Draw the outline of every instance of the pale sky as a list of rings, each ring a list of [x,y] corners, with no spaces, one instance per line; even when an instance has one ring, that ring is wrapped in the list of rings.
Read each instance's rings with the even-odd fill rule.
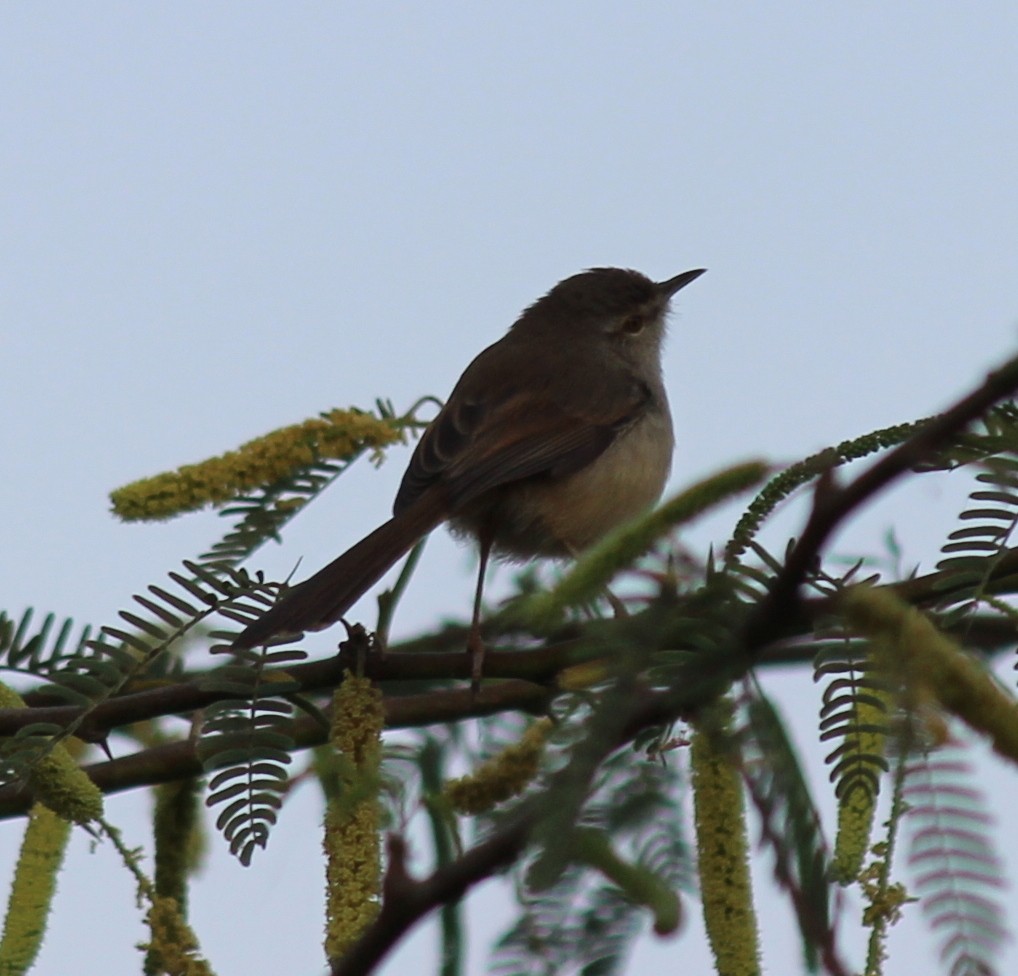
[[[571,2],[496,4],[5,3],[0,10],[0,335],[4,532],[0,606],[17,615],[28,605],[99,625],[219,535],[219,519],[205,514],[158,526],[119,526],[108,513],[107,491],[130,480],[227,450],[256,435],[336,406],[369,406],[381,395],[402,409],[424,394],[446,395],[464,365],[557,280],[590,265],[628,265],[659,279],[702,265],[710,273],[680,294],[664,365],[678,438],[671,488],[750,455],[789,462],[838,440],[939,410],[1015,349],[1018,318],[1018,10],[1012,2],[711,4]],[[191,896],[194,924],[217,973],[322,972],[318,796],[305,787],[287,807],[267,849],[243,870],[212,836],[213,858]],[[134,942],[144,937],[129,880],[106,845],[94,853],[75,838],[38,973],[139,971]],[[279,575],[321,565],[386,516],[407,455],[395,451],[388,465],[354,469],[252,564]],[[859,552],[896,523],[909,560],[929,569],[968,488],[963,476],[927,476],[913,492],[889,494],[839,546]],[[397,635],[469,613],[471,556],[440,532],[400,610]],[[630,971],[709,972],[691,901],[689,931],[676,942],[642,939]],[[819,697],[807,675],[768,679],[822,785],[815,728]],[[771,974],[799,971],[799,947],[779,898],[766,897],[765,964]],[[890,974],[933,970],[936,945],[916,912],[892,939]],[[486,892],[472,918],[472,972],[482,971],[484,945],[512,916],[499,892]],[[108,801],[130,844],[147,844],[147,797],[141,791]],[[993,806],[1005,817],[1018,798],[1013,769],[979,758]],[[434,966],[427,931],[383,971],[392,976]],[[684,541],[703,551],[731,528],[731,512],[689,533]],[[0,824],[0,870],[13,859],[22,826]],[[1006,821],[996,836],[1017,877],[1018,832]],[[1014,945],[1002,970],[1018,970]],[[999,671],[1014,688],[1010,660]],[[861,961],[861,939],[846,950]],[[794,510],[780,526],[796,531]]]

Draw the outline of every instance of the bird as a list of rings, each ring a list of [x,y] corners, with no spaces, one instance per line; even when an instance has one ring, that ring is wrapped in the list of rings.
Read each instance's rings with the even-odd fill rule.
[[[447,521],[454,535],[475,539],[481,557],[467,648],[473,656],[475,685],[481,668],[480,612],[486,568],[491,555],[520,562],[542,557],[573,559],[611,530],[657,503],[670,471],[674,441],[671,416],[662,375],[661,353],[671,297],[706,272],[695,268],[658,283],[635,270],[598,266],[566,278],[525,309],[505,334],[473,359],[416,445],[394,500],[393,516],[308,579],[290,588],[273,607],[248,625],[234,641],[234,648],[249,648],[332,625],[412,547],[437,526]]]

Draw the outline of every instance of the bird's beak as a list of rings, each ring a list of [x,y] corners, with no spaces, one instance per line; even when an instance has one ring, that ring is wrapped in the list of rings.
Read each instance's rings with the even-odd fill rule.
[[[684,272],[670,279],[656,284],[657,291],[666,299],[670,299],[677,292],[698,278],[707,271],[705,269],[697,269]]]

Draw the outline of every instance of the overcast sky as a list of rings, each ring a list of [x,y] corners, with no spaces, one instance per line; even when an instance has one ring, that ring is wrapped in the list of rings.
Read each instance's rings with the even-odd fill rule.
[[[590,265],[632,266],[658,279],[701,265],[710,273],[680,294],[664,365],[678,436],[672,487],[749,455],[788,462],[844,438],[939,410],[1015,350],[1018,315],[1018,8],[1006,0],[972,3],[588,3],[4,3],[0,12],[0,395],[5,557],[0,565],[0,607],[16,614],[29,605],[97,624],[110,621],[131,595],[216,539],[221,527],[211,514],[157,526],[119,526],[108,513],[107,491],[127,481],[220,452],[275,427],[382,395],[402,409],[427,392],[444,397],[466,362],[557,280]],[[221,839],[191,901],[195,926],[219,974],[322,971],[319,799],[306,787],[286,810],[268,848],[246,871],[223,854]],[[39,973],[79,972],[83,957],[114,976],[139,971],[133,943],[144,936],[128,879],[106,844],[93,854],[80,836],[74,843]],[[279,575],[322,564],[386,516],[407,455],[396,451],[386,466],[353,470],[253,563]],[[929,569],[967,489],[962,477],[929,477],[915,491],[887,496],[839,547],[870,548],[894,522],[911,559]],[[471,557],[443,535],[436,538],[402,607],[397,634],[468,613]],[[639,966],[707,971],[696,923],[679,943],[641,942]],[[771,681],[809,752],[818,703],[808,675]],[[936,949],[915,913],[893,940],[891,973],[930,970]],[[784,920],[765,930],[766,966],[772,974],[798,971],[798,944]],[[129,843],[145,844],[147,798],[139,793],[108,802]],[[496,892],[472,925],[476,972],[489,934],[510,917]],[[984,781],[999,811],[1016,802],[1013,770],[986,761]],[[417,971],[427,933],[385,969],[390,976]],[[730,517],[689,533],[690,545],[723,541]],[[21,826],[0,824],[0,868],[13,858]],[[1018,847],[1013,821],[998,828],[1002,849]]]

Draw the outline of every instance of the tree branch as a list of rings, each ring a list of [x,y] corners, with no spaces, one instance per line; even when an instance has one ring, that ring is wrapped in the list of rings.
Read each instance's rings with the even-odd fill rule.
[[[100,742],[113,730],[135,723],[169,715],[185,715],[224,699],[235,697],[235,693],[211,690],[201,687],[208,675],[202,674],[189,680],[117,696],[90,708],[73,705],[35,705],[28,709],[0,709],[0,736],[8,736],[33,723],[49,723],[65,728],[84,715],[84,719],[75,734],[86,741]],[[345,648],[330,658],[265,670],[268,675],[279,674],[298,682],[300,693],[332,690],[338,684],[346,671],[361,668],[365,675],[377,683],[470,679],[470,659],[463,651],[431,654],[390,652],[384,655],[371,654],[362,662],[357,660],[356,650]],[[559,641],[534,650],[504,651],[491,650],[485,656],[485,677],[493,679],[518,679],[538,683],[548,683],[561,668],[596,656],[591,648],[585,654],[581,641]],[[39,692],[25,697],[28,702],[39,699]]]
[[[799,588],[831,535],[843,520],[904,473],[930,457],[998,401],[1014,393],[1018,386],[1018,357],[989,374],[983,384],[948,410],[919,429],[914,435],[884,456],[843,488],[837,485],[833,472],[828,472],[817,482],[812,510],[802,534],[768,592],[748,621],[743,634],[744,647],[757,651],[779,637],[782,623],[795,616],[799,603]]]
[[[538,648],[502,650],[490,646],[485,657],[486,679],[515,679],[552,687],[556,676],[566,667],[601,657],[606,642],[617,643],[625,637],[626,621],[605,620],[573,627],[572,637],[557,635]],[[170,715],[186,715],[230,696],[201,687],[204,674],[185,681],[116,696],[92,708],[75,734],[86,741],[99,742],[121,727]],[[402,643],[383,656],[371,655],[363,663],[364,673],[377,683],[468,679],[470,667],[466,653],[435,649],[465,645],[465,628],[449,628]],[[814,621],[832,612],[831,599],[813,597],[800,600],[786,612],[781,630],[769,645],[755,642],[759,664],[785,664],[810,660],[812,653],[808,646],[786,643],[809,634]],[[81,706],[32,704],[43,700],[41,691],[25,694],[29,709],[0,709],[0,736],[9,736],[34,723],[47,723],[66,728],[83,715]],[[344,672],[357,664],[353,651],[340,651],[336,656],[277,669],[299,684],[301,693],[332,690],[341,679]],[[897,596],[918,607],[951,596],[950,572],[936,572],[902,582],[887,584]],[[990,652],[1018,639],[1016,627],[1006,620],[987,616],[966,624],[966,641]],[[1018,548],[1004,551],[992,568],[990,593],[1018,592]],[[447,699],[435,698],[435,715],[422,721],[442,722]],[[673,611],[678,617],[687,612],[681,599]]]
[[[476,695],[467,688],[432,691],[424,694],[389,697],[384,703],[387,728],[416,728],[431,724],[453,722],[508,711],[523,711],[540,714],[546,710],[551,693],[539,685],[522,681],[509,680],[484,685]],[[87,765],[82,768],[105,794],[202,775],[203,770],[194,741],[190,738],[141,750],[130,755]],[[0,787],[0,820],[26,814],[33,801],[32,793],[22,784]],[[293,733],[296,749],[303,749],[323,744],[328,736],[320,723],[310,716],[295,720]]]

